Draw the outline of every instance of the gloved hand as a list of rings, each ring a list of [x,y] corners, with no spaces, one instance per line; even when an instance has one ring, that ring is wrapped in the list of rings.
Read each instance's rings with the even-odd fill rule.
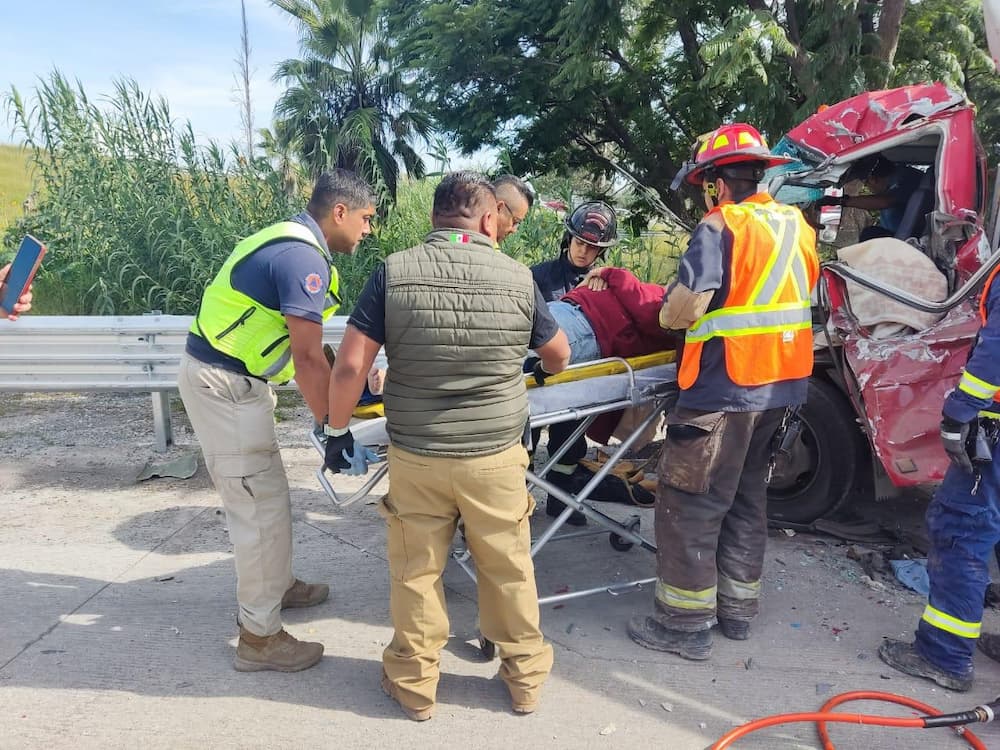
[[[816,207],[833,206],[844,206],[845,202],[846,196],[823,196],[815,202]]]
[[[369,464],[382,461],[372,450],[356,441],[349,428],[345,433],[338,435],[328,435],[326,439],[324,469],[328,469],[334,473],[342,473],[352,476],[357,476],[367,474]]]
[[[544,370],[540,358],[535,364],[532,370],[532,373],[535,381],[538,386],[543,386],[547,377],[551,376],[551,374]]]
[[[960,422],[945,415],[942,419],[940,429],[942,444],[952,464],[970,474],[975,472],[967,449],[970,433],[974,436],[974,430],[978,429],[978,417],[968,422]]]

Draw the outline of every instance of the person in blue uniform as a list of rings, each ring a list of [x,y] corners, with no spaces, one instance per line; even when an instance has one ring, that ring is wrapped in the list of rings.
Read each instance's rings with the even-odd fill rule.
[[[926,511],[926,522],[930,543],[928,558],[930,594],[912,643],[887,639],[878,652],[882,660],[899,671],[928,679],[951,690],[967,691],[974,681],[973,653],[980,634],[985,591],[989,583],[989,561],[1000,538],[1000,456],[997,449],[997,434],[1000,412],[1000,290],[995,270],[987,281],[980,301],[981,328],[957,387],[944,402],[941,426],[942,443],[952,463]]]

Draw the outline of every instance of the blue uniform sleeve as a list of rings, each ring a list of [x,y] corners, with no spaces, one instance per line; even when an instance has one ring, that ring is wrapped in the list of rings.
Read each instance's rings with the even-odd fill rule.
[[[385,310],[386,276],[385,264],[383,262],[371,275],[360,295],[348,322],[359,330],[366,336],[381,345],[385,344]]]
[[[987,320],[980,330],[970,358],[956,388],[945,401],[943,412],[946,416],[961,422],[971,421],[981,410],[998,411],[997,406],[993,399],[1000,388],[1000,283],[994,282],[991,286],[986,304]]]
[[[330,269],[325,259],[312,247],[303,243],[290,243],[272,260],[270,269],[274,285],[278,298],[278,308],[283,314],[305,319],[322,324],[324,320],[322,316],[330,282]]]
[[[696,293],[719,289],[722,285],[723,277],[723,233],[703,221],[694,229],[686,250],[679,260],[677,281]]]
[[[551,340],[559,330],[559,326],[551,314],[539,288],[537,283],[534,287],[535,296],[534,313],[529,348],[533,350]]]

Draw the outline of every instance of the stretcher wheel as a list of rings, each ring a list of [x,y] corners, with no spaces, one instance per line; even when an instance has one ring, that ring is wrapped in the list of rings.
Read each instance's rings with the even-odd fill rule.
[[[496,644],[484,636],[480,634],[479,639],[479,644],[480,650],[485,659],[492,661],[496,655]]]
[[[616,533],[611,533],[609,539],[611,546],[616,550],[622,552],[630,550],[635,544],[631,541],[624,538]],[[639,518],[635,518],[628,523],[626,527],[629,531],[635,533],[639,532],[641,522]]]

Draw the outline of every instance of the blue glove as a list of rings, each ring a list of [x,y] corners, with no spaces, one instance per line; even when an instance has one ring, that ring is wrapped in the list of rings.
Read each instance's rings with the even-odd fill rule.
[[[361,444],[355,439],[351,431],[348,429],[340,435],[327,435],[326,439],[324,469],[328,469],[334,473],[342,473],[352,476],[367,474],[368,464],[382,461],[372,450]]]
[[[354,440],[353,449],[353,453],[350,455],[346,449],[342,450],[342,458],[346,460],[349,464],[349,468],[342,470],[342,473],[352,476],[367,475],[369,464],[381,462],[381,458],[376,453],[366,446]]]

